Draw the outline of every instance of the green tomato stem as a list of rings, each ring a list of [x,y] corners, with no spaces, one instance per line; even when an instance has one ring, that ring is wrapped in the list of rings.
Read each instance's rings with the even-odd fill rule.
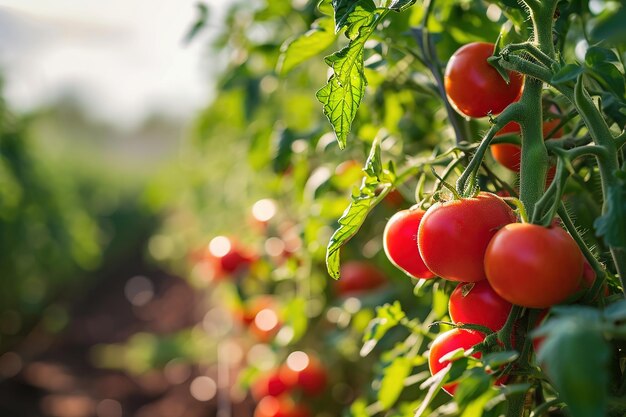
[[[474,186],[476,174],[482,163],[485,153],[496,133],[504,127],[508,123],[519,118],[521,114],[521,110],[518,104],[514,103],[506,108],[499,116],[495,118],[495,122],[491,127],[479,145],[469,163],[457,181],[457,192],[464,197],[474,193]],[[468,179],[470,182],[470,188],[467,187]]]

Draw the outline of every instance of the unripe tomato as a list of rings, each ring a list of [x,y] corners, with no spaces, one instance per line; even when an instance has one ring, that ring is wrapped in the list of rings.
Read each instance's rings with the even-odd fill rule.
[[[485,270],[490,284],[499,295],[511,303],[526,307],[545,308],[562,302],[577,291],[583,271],[583,257],[580,250],[571,236],[560,227],[547,228],[529,223],[517,223],[505,226],[494,236],[487,249],[484,260]]]
[[[420,222],[426,211],[419,209],[401,210],[391,217],[387,223],[384,232],[383,241],[385,253],[391,262],[397,267],[413,277],[418,278],[432,278],[435,276],[426,266],[421,258],[418,248],[417,241],[417,233]]]
[[[297,387],[301,389],[305,394],[313,396],[318,395],[323,392],[327,385],[328,377],[326,370],[319,360],[315,357],[302,352],[294,352],[289,357],[286,364],[280,367],[280,377],[285,381],[288,386]],[[295,357],[295,360],[290,360]]]
[[[436,275],[449,280],[464,282],[475,282],[485,279],[483,264],[484,255],[489,242],[498,229],[505,225],[516,221],[515,213],[502,199],[491,193],[481,192],[476,197],[437,203],[429,208],[422,219],[418,231],[418,246],[420,254],[426,266]]]
[[[431,374],[435,374],[447,366],[450,361],[444,361],[440,362],[440,358],[452,351],[461,348],[467,350],[484,340],[484,336],[480,332],[462,329],[452,329],[437,336],[433,342],[430,348],[428,361]],[[454,395],[458,383],[454,382],[443,385],[442,389],[449,394]],[[476,358],[480,358],[482,353],[476,352],[471,355]]]
[[[465,45],[456,51],[449,60],[445,70],[444,85],[448,98],[453,106],[461,113],[467,116],[476,118],[485,117],[490,113],[495,115],[500,113],[509,105],[519,99],[523,85],[523,77],[518,73],[508,72],[510,80],[508,85],[497,70],[486,61],[494,52],[494,44],[488,43],[476,42]]]
[[[483,280],[475,283],[462,283],[458,284],[451,294],[449,301],[449,311],[450,317],[454,323],[473,324],[481,325],[487,327],[493,331],[499,331],[504,325],[512,308],[512,304],[500,297],[491,287],[487,280]]]
[[[335,282],[335,290],[339,296],[350,296],[357,295],[380,288],[387,283],[387,278],[382,272],[371,263],[363,261],[349,261],[342,265],[340,271],[340,279]]]
[[[505,144],[495,144],[490,146],[490,150],[494,159],[503,166],[514,172],[520,172],[521,150],[520,146],[513,144]],[[502,136],[506,134],[516,133],[520,133],[520,125],[514,122],[510,122],[501,129],[495,136]],[[547,121],[543,123],[543,132],[544,138],[558,126],[560,122],[558,119]],[[563,130],[559,129],[553,134],[552,138],[560,138],[563,134]],[[554,176],[554,168],[551,166],[552,174],[552,179]]]

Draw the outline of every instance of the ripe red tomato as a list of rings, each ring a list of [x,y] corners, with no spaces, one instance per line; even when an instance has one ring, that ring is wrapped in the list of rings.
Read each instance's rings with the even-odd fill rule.
[[[492,289],[487,280],[483,280],[475,283],[460,283],[453,291],[449,300],[449,313],[453,323],[475,324],[487,327],[493,331],[499,331],[504,325],[512,308],[512,304],[502,298]]]
[[[502,226],[516,221],[515,213],[502,199],[491,193],[481,192],[477,197],[436,203],[428,209],[421,221],[418,231],[418,246],[420,254],[426,266],[436,275],[449,280],[464,282],[475,282],[485,279],[483,264],[484,253],[492,237]]]
[[[383,241],[385,253],[391,262],[397,267],[413,277],[429,279],[435,276],[426,266],[420,256],[417,244],[417,233],[420,222],[426,211],[419,209],[409,209],[400,211],[391,217],[387,223],[384,232]]]
[[[327,386],[328,376],[325,368],[317,358],[310,355],[303,355],[308,358],[304,363],[296,364],[296,366],[303,365],[295,369],[289,366],[289,362],[280,368],[280,376],[289,386],[298,387],[307,395],[313,396],[321,394]]]
[[[521,153],[521,149],[518,145],[512,144],[496,144],[490,146],[490,150],[494,159],[503,166],[514,172],[520,172]],[[520,125],[514,122],[510,122],[495,135],[497,136],[495,137],[513,133],[520,133]],[[543,123],[543,132],[544,138],[558,126],[560,122],[558,119],[547,121]],[[560,138],[563,134],[563,130],[559,129],[553,134],[552,138]],[[554,169],[552,166],[552,179],[554,176]]]
[[[428,359],[430,371],[433,375],[447,366],[450,361],[446,361],[440,362],[440,358],[448,353],[460,348],[467,350],[484,340],[484,336],[478,332],[462,329],[452,329],[437,336],[431,345]],[[453,382],[443,385],[442,389],[451,395],[454,395],[458,383]],[[471,355],[476,358],[480,358],[482,353],[476,352]]]
[[[286,381],[282,378],[278,370],[275,370],[258,377],[251,386],[251,393],[256,400],[260,400],[264,397],[269,396],[277,397],[288,391],[293,387]]]
[[[335,282],[335,290],[339,296],[350,296],[357,295],[380,288],[387,283],[387,279],[385,275],[372,264],[364,261],[350,261],[345,263],[341,266],[340,273],[341,278]]]
[[[445,70],[444,85],[448,98],[453,106],[461,113],[467,116],[476,118],[485,117],[490,113],[495,115],[500,113],[509,105],[519,99],[523,85],[523,77],[518,73],[509,72],[510,81],[508,85],[495,68],[488,63],[486,59],[493,55],[494,44],[488,43],[476,42],[465,45],[456,51],[449,60]]]
[[[583,257],[580,250],[571,236],[560,227],[546,227],[525,223],[517,223],[505,226],[492,238],[485,255],[484,262],[487,278],[495,291],[502,297],[511,303],[526,307],[543,308],[562,302],[577,291],[583,271]]]

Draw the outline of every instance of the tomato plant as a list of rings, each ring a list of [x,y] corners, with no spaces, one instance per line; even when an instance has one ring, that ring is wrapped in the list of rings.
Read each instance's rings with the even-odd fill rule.
[[[400,211],[393,215],[386,224],[383,236],[384,248],[385,252],[392,263],[412,277],[419,278],[431,278],[435,276],[425,265],[419,253],[417,239],[417,233],[421,220],[425,213],[424,210],[414,209]]]
[[[428,209],[421,221],[418,233],[418,246],[421,257],[428,268],[436,275],[449,280],[464,282],[475,282],[485,279],[485,274],[483,268],[483,260],[486,248],[493,236],[499,228],[516,220],[514,212],[504,201],[494,194],[482,193],[475,197],[449,201],[435,204]]]
[[[494,67],[489,64],[487,60],[494,53],[495,44],[483,42],[475,42],[464,45],[452,55],[446,67],[445,74],[445,91],[452,105],[461,113],[470,117],[483,117],[489,114],[499,114],[509,105],[518,99],[521,94],[523,82],[523,77],[518,73],[508,72],[509,82],[507,83]]]
[[[624,215],[624,107],[624,42],[618,37],[623,11],[615,1],[601,2],[605,9],[583,2],[535,1],[328,1],[268,2],[253,10],[234,6],[218,48],[234,48],[216,100],[200,118],[198,138],[202,164],[217,163],[216,148],[231,162],[212,189],[231,191],[225,201],[270,198],[277,202],[275,216],[253,233],[241,225],[233,205],[231,223],[216,222],[197,230],[245,237],[260,255],[234,279],[208,284],[217,304],[230,297],[245,303],[263,293],[280,305],[280,325],[263,346],[243,328],[236,336],[250,345],[253,353],[268,351],[264,369],[246,356],[240,378],[242,387],[252,387],[250,373],[276,369],[292,378],[305,369],[288,365],[291,353],[315,351],[324,373],[311,371],[313,400],[306,393],[306,381],[292,392],[312,408],[312,415],[391,416],[447,415],[451,412],[515,416],[568,412],[574,417],[605,414],[623,398],[623,348],[625,248]],[[479,343],[480,352],[454,361],[447,382],[425,375],[444,368],[438,359],[458,347],[468,349]],[[199,218],[210,219],[218,204],[200,180],[188,192],[207,205]],[[228,174],[240,169],[244,153],[253,168],[248,181],[234,182]],[[534,356],[530,339],[543,337],[542,349]],[[441,381],[456,397],[448,398],[436,389]],[[508,388],[492,381],[506,370]],[[581,387],[593,395],[594,401],[582,402]],[[248,138],[240,144],[222,138]],[[550,317],[538,325],[541,313]],[[495,160],[484,157],[490,148]]]
[[[484,260],[487,279],[496,292],[509,302],[522,306],[536,308],[546,308],[565,300],[578,289],[583,272],[583,257],[577,245],[568,233],[559,227],[546,228],[538,225],[517,223],[505,226],[494,236],[487,249]]]

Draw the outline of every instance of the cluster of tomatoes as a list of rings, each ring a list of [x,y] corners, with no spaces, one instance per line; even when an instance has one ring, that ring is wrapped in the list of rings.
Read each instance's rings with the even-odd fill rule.
[[[544,309],[567,300],[580,290],[583,275],[587,276],[585,285],[593,281],[593,276],[585,272],[583,255],[573,239],[564,229],[557,225],[548,228],[528,223],[518,223],[515,213],[504,200],[494,194],[482,192],[474,197],[435,203],[426,211],[416,208],[400,211],[390,218],[384,231],[384,249],[391,262],[412,277],[424,279],[439,277],[459,283],[452,293],[449,302],[449,315],[454,323],[481,325],[497,333],[505,325],[513,304],[524,307]],[[457,328],[439,335],[434,341],[430,350],[429,364],[433,375],[448,364],[439,360],[444,354],[459,348],[468,349],[483,341],[486,335],[474,330]],[[449,393],[454,394],[455,384],[443,386]]]
[[[257,402],[254,417],[309,417],[311,413],[307,406],[300,402],[296,403],[289,394],[299,391],[303,396],[314,397],[320,395],[326,388],[328,379],[327,372],[316,357],[301,351],[291,352],[284,364],[277,368],[260,375],[256,378],[251,387],[252,394]]]

